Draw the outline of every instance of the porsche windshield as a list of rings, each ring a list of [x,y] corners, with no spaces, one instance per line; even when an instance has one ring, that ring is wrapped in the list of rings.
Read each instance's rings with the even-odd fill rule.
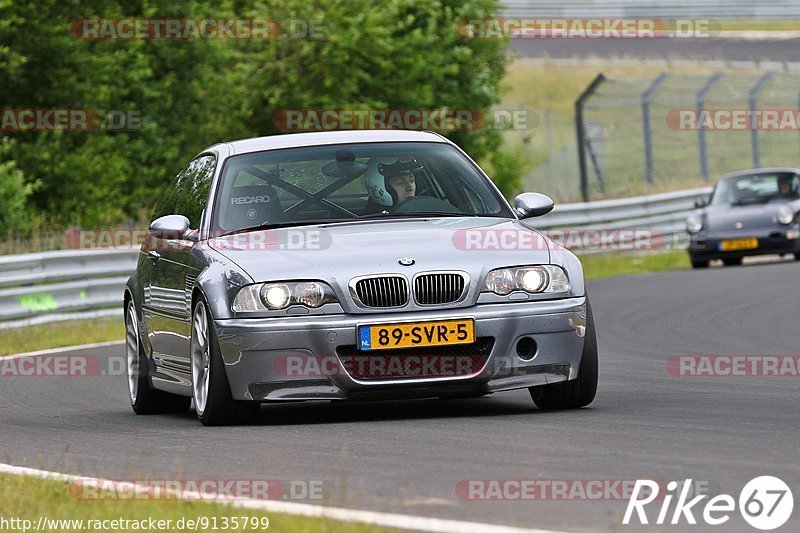
[[[799,198],[798,191],[798,176],[792,173],[784,172],[777,173],[755,174],[721,180],[717,185],[710,202],[713,205],[746,205],[764,203],[772,201],[791,201]]]
[[[458,150],[445,143],[365,143],[361,144],[331,145],[266,151],[231,157],[226,161],[216,198],[212,224],[214,231],[226,233],[261,227],[276,227],[296,224],[334,222],[365,218],[416,216],[486,216],[512,218],[513,214],[497,191]]]

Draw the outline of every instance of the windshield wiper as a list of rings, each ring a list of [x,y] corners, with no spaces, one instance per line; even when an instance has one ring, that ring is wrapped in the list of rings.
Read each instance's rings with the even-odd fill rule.
[[[408,218],[431,217],[473,217],[482,216],[482,215],[454,213],[428,212],[393,213],[391,212],[383,212],[379,213],[376,213],[360,216],[358,220],[382,218]]]
[[[221,236],[226,236],[253,231],[277,229],[291,227],[298,227],[316,225],[338,223],[347,222],[351,222],[358,219],[349,218],[345,219],[320,219],[296,221],[292,221],[277,223],[266,223],[259,225],[236,230],[222,234]]]

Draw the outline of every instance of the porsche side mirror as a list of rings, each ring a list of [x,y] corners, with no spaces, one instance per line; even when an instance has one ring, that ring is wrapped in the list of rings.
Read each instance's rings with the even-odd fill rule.
[[[708,201],[706,197],[701,197],[696,199],[695,198],[694,204],[695,208],[702,208],[707,206],[708,205]]]
[[[185,216],[179,215],[166,215],[155,220],[150,224],[149,231],[150,235],[158,239],[175,240],[180,240],[186,238],[188,233],[190,233],[190,226],[189,221]]]
[[[538,193],[522,193],[516,197],[514,202],[516,214],[522,219],[536,217],[544,215],[553,210],[554,206],[553,200],[548,196]]]

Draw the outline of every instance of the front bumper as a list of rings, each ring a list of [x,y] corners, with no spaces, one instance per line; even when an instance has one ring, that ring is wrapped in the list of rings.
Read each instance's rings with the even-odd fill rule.
[[[745,229],[727,232],[715,232],[711,233],[703,232],[690,235],[690,245],[688,251],[693,260],[704,260],[734,258],[759,255],[800,253],[800,240],[797,236],[799,232],[796,224],[790,227],[779,227],[745,230]],[[728,251],[722,251],[720,245],[723,240],[754,238],[758,240],[758,247],[752,249]]]
[[[215,320],[215,326],[233,397],[238,400],[377,399],[481,394],[523,388],[576,378],[584,345],[586,301],[584,297],[548,301],[482,304],[467,308],[407,313],[393,313],[362,315],[326,315],[295,317]],[[355,378],[343,365],[339,353],[356,345],[356,326],[474,318],[476,339],[493,339],[483,365],[464,375],[397,377],[370,379]],[[518,355],[518,342],[524,338],[533,339],[536,347],[535,354]],[[392,350],[384,350],[381,355],[391,355]]]

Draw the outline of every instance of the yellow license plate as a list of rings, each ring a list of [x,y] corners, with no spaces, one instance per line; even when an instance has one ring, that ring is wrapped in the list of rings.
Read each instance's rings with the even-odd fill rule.
[[[409,323],[362,326],[358,327],[359,350],[375,350],[467,344],[474,343],[474,319],[463,319],[461,320]]]
[[[754,238],[745,238],[741,239],[724,240],[720,242],[720,251],[733,251],[754,249],[758,248],[758,239]]]

